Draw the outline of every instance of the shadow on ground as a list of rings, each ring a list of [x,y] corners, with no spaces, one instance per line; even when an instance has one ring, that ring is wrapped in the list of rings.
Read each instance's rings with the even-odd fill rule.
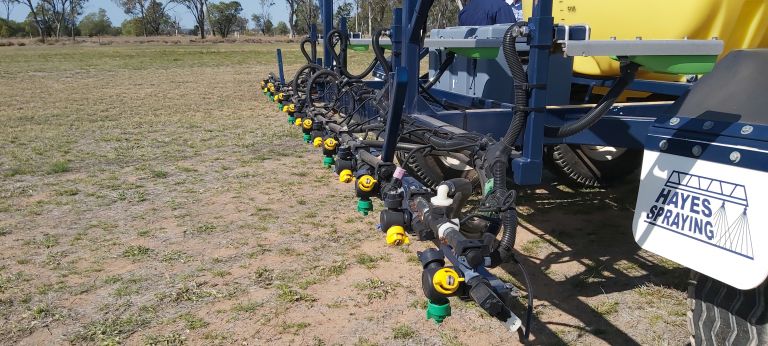
[[[520,220],[517,248],[521,253],[518,259],[528,271],[536,300],[531,344],[571,344],[587,333],[611,345],[638,345],[643,343],[627,333],[627,325],[619,326],[608,317],[624,304],[622,297],[600,304],[594,304],[591,298],[636,290],[645,287],[653,287],[685,292],[689,270],[641,249],[634,241],[631,229],[634,203],[638,187],[636,181],[605,190],[592,189],[576,191],[556,183],[523,192],[518,201]],[[515,263],[503,266],[504,270],[522,283],[523,276]],[[543,307],[554,308],[555,314],[542,314],[539,310]],[[517,311],[525,311],[522,303]],[[644,298],[653,299],[652,294]]]

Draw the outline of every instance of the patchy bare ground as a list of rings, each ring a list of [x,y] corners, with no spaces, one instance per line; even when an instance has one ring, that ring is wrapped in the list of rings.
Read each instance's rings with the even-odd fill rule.
[[[471,303],[453,300],[454,316],[439,326],[425,320],[416,251],[433,245],[424,242],[407,248],[388,248],[375,228],[377,213],[364,218],[355,213],[354,192],[321,166],[320,154],[300,142],[300,135],[256,90],[257,80],[273,69],[274,44],[187,45],[133,45],[0,48],[0,335],[0,343],[41,344],[341,344],[511,344],[518,340]],[[684,287],[688,271],[636,248],[629,229],[634,185],[619,190],[574,192],[553,182],[523,194],[518,247],[534,281],[536,302],[533,344],[682,344],[686,342]],[[495,272],[519,286],[520,273],[511,266]],[[293,46],[286,52],[290,71],[300,66],[299,56]]]

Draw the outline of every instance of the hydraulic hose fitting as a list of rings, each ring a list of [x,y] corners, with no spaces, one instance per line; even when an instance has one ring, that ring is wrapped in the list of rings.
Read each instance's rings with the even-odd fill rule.
[[[373,209],[373,205],[371,200],[369,199],[371,198],[363,198],[361,197],[358,201],[357,207],[357,211],[361,213],[363,216],[367,216]]]
[[[311,143],[312,138],[311,133],[313,125],[313,123],[312,119],[306,118],[302,120],[302,122],[303,140],[307,143]]]
[[[334,137],[328,137],[323,142],[323,155],[324,153],[323,166],[329,169],[335,162],[333,157],[337,151],[337,147],[339,143]]]
[[[386,235],[386,241],[387,245],[394,246],[405,245],[410,244],[409,238],[405,231],[405,229],[401,226],[392,226],[387,230]]]
[[[302,121],[302,128],[306,131],[311,131],[313,123],[312,119],[307,118]]]
[[[311,138],[316,139],[314,140],[320,139],[319,143],[320,144],[315,147],[321,147],[324,135],[325,135],[323,125],[321,122],[314,122],[311,129],[309,133],[310,133]],[[313,144],[314,146],[314,141]]]
[[[339,181],[343,183],[349,183],[353,181],[354,177],[352,171],[348,169],[345,169],[340,172],[339,177]]]
[[[330,137],[323,142],[323,146],[325,150],[332,151],[335,153],[337,145],[338,145],[339,142],[334,138]]]
[[[428,304],[426,314],[426,318],[434,321],[439,324],[443,322],[445,318],[451,316],[451,309],[448,297],[461,294],[463,290],[462,284],[464,280],[458,272],[452,268],[445,266],[444,254],[441,250],[435,249],[428,249],[422,252],[418,252],[417,255],[423,267],[422,276],[422,290],[428,300]]]
[[[446,318],[451,316],[451,310],[450,303],[447,302],[443,304],[434,303],[433,301],[429,300],[427,306],[426,312],[426,316],[427,320],[431,319],[437,324],[441,324]]]
[[[373,210],[373,206],[372,202],[370,198],[375,195],[375,190],[378,185],[376,180],[370,174],[364,174],[358,177],[356,187],[356,193],[359,198],[357,207],[357,211],[366,216]]]
[[[354,175],[353,171],[356,167],[355,162],[355,156],[350,147],[345,145],[337,148],[337,158],[335,164],[335,171],[339,176],[339,181],[344,183],[348,183],[354,181]]]
[[[358,182],[357,187],[362,191],[368,193],[372,192],[376,186],[377,182],[377,180],[370,175],[366,174],[358,178]]]
[[[444,295],[451,295],[455,294],[458,290],[462,282],[464,282],[464,278],[460,276],[458,272],[453,269],[449,267],[445,267],[440,269],[433,274],[432,281],[433,286],[436,291]]]

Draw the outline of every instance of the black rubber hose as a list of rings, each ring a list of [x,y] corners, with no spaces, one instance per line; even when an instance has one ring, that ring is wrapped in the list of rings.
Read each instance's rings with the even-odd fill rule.
[[[434,77],[427,82],[427,83],[423,85],[423,90],[428,90],[438,82],[442,76],[454,61],[455,57],[455,52],[448,52],[444,61],[443,61]]]
[[[307,52],[305,46],[306,43],[312,43],[312,40],[309,38],[304,38],[300,43],[300,50],[302,54],[310,65],[315,63],[315,61],[313,61],[311,56]]]
[[[585,116],[575,121],[560,127],[545,127],[545,136],[559,138],[568,137],[592,126],[599,121],[602,116],[606,114],[614,104],[626,87],[634,81],[639,65],[629,62],[622,62],[621,67],[622,72],[620,76],[605,95],[601,99],[596,106],[591,109]]]
[[[340,43],[340,48],[342,51],[347,47],[344,43],[345,37],[344,33],[337,29],[333,29],[335,30],[330,31],[326,39],[333,43],[333,39],[337,39],[336,42]],[[345,67],[344,63],[341,58],[340,54],[335,50],[335,44],[331,46],[331,55],[335,63],[336,63],[336,67],[341,68]]]
[[[312,71],[317,71],[322,69],[322,67],[315,64],[310,63],[305,65],[298,69],[291,84],[293,92],[298,101],[294,103],[304,103],[299,99],[301,91],[299,87],[299,83],[301,75],[306,72],[308,73],[306,80],[308,81],[314,72]]]
[[[518,54],[516,50],[516,40],[520,32],[520,26],[525,24],[520,22],[509,27],[504,34],[502,47],[505,59],[513,78],[514,82],[513,98],[515,107],[514,112],[513,119],[502,141],[509,147],[514,146],[525,124],[527,113],[526,109],[528,100],[527,97],[527,92],[523,86],[528,83],[527,74],[521,62]]]
[[[366,77],[372,72],[376,65],[379,59],[374,58],[366,69],[362,73],[358,74],[353,74],[349,72],[348,67],[346,61],[343,61],[342,56],[333,49],[332,48],[331,53],[333,58],[336,63],[338,68],[342,75],[343,75],[347,78],[355,80],[361,80]],[[348,39],[346,34],[336,29],[331,31],[328,37],[338,36],[340,42],[340,46],[342,51],[346,50]]]
[[[313,104],[312,95],[312,87],[316,84],[318,79],[322,77],[327,77],[332,78],[334,83],[340,81],[340,76],[333,71],[329,70],[321,70],[310,77],[307,83],[306,90],[306,106],[315,109],[320,108]],[[323,83],[327,85],[328,83],[327,79]]]
[[[517,53],[515,44],[520,32],[520,26],[525,24],[520,22],[509,27],[504,35],[502,45],[505,59],[513,78],[515,86],[513,92],[515,108],[513,118],[507,131],[501,142],[490,147],[486,155],[488,159],[493,179],[493,187],[497,205],[503,207],[509,194],[506,186],[507,168],[509,164],[509,155],[524,127],[527,116],[526,109],[528,100],[526,89],[522,87],[528,83],[527,75]],[[513,202],[508,209],[499,212],[503,227],[503,232],[499,242],[491,254],[491,268],[510,260],[514,255],[513,251],[516,237],[517,219],[516,211]]]
[[[387,75],[392,72],[392,67],[386,58],[384,54],[384,50],[380,44],[380,39],[384,34],[384,29],[378,29],[374,34],[372,38],[372,45],[375,56],[377,60],[384,70]]]
[[[517,218],[516,211],[514,205],[509,209],[500,213],[503,229],[502,236],[497,246],[493,251],[491,255],[491,267],[494,267],[510,260],[514,255],[513,251],[516,238]],[[497,192],[496,198],[499,205],[503,203],[503,199],[507,195],[508,191],[506,187],[506,173],[508,164],[508,160],[503,160],[503,163],[498,161],[493,164],[493,174],[494,188]]]

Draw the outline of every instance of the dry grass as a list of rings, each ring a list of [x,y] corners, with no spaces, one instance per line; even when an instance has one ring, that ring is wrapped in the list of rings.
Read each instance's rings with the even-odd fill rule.
[[[293,344],[322,343],[501,344],[514,338],[474,306],[458,303],[453,316],[439,328],[425,319],[418,267],[408,259],[430,244],[412,244],[408,252],[384,246],[383,236],[375,231],[376,215],[363,218],[356,214],[353,193],[346,185],[336,184],[315,150],[301,144],[300,135],[256,92],[257,80],[274,69],[274,48],[284,48],[289,72],[302,63],[294,44],[232,44],[198,45],[152,43],[128,46],[117,42],[111,45],[1,47],[0,62],[0,237],[0,343],[195,344]],[[618,302],[596,310],[642,343],[665,335],[672,344],[685,339],[678,332],[678,309],[633,309],[633,321],[627,322],[623,309],[655,298],[669,289],[660,286],[634,291],[636,278],[648,274],[644,266],[635,277],[616,279],[627,287],[601,296],[589,282],[580,291],[538,272],[536,278],[545,290],[537,308],[544,322],[534,334],[541,343],[557,342],[573,328],[558,322],[591,324],[598,313],[587,304],[582,307],[552,306],[557,301]],[[552,246],[530,242],[527,249],[545,261],[557,255]],[[557,280],[578,276],[583,267],[557,268]],[[573,340],[589,344],[607,337],[579,332]],[[556,218],[532,203],[537,215],[548,221]],[[636,324],[653,332],[652,339],[637,331]],[[354,56],[360,66],[369,56]],[[541,227],[555,229],[545,221]],[[564,237],[570,248],[577,246]]]

